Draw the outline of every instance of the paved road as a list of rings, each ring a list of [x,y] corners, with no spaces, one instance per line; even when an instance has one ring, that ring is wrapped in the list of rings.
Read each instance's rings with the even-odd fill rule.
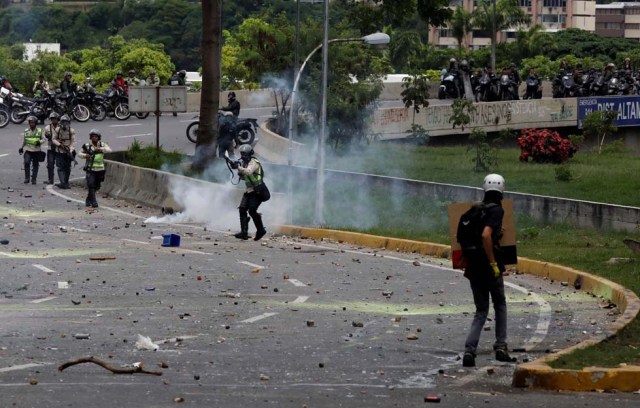
[[[335,243],[269,235],[267,240],[238,242],[222,225],[235,222],[237,214],[211,214],[208,224],[151,222],[156,210],[100,196],[101,210],[88,213],[83,205],[84,191],[79,184],[68,191],[22,184],[21,158],[8,147],[12,144],[3,138],[0,144],[0,214],[3,218],[0,238],[10,242],[0,247],[3,277],[0,286],[0,406],[37,407],[85,406],[98,407],[169,407],[184,398],[183,406],[206,407],[276,406],[281,407],[423,407],[425,395],[436,395],[450,407],[489,405],[493,407],[536,406],[586,407],[591,406],[629,407],[640,403],[640,394],[559,394],[510,388],[513,365],[497,363],[490,353],[493,331],[490,323],[484,331],[477,369],[462,369],[459,357],[473,308],[466,280],[440,260]],[[528,351],[516,354],[521,361],[584,340],[612,319],[595,299],[559,284],[521,275],[507,277],[510,312],[510,346]],[[147,369],[161,371],[163,375],[115,375],[94,364],[81,364],[59,372],[58,365],[85,356],[94,356],[118,368],[142,361]],[[136,348],[138,334],[149,337],[160,346],[156,352]],[[162,234],[180,233],[180,247],[162,247]],[[126,134],[116,121],[104,123],[114,136]],[[166,129],[182,127],[183,116],[168,119]],[[109,259],[90,260],[98,255]]]

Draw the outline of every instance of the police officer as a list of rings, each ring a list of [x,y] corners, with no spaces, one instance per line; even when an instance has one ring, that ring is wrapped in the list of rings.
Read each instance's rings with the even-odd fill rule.
[[[146,86],[160,86],[160,81],[159,77],[156,76],[156,71],[154,70],[150,70],[149,72],[149,76],[147,77],[146,82],[145,81]]]
[[[86,180],[88,193],[85,202],[85,206],[96,208],[99,206],[96,198],[96,193],[100,188],[105,176],[104,153],[108,153],[112,151],[110,147],[106,143],[101,141],[101,134],[99,130],[95,129],[91,129],[89,133],[90,141],[82,146],[81,152],[79,153],[80,157],[86,159],[84,170],[86,173]]]
[[[30,180],[32,184],[36,184],[36,182],[39,166],[39,157],[41,153],[41,145],[47,141],[43,136],[42,129],[37,127],[38,119],[34,116],[30,115],[27,119],[30,128],[25,129],[23,135],[23,141],[22,145],[19,149],[19,154],[23,155],[24,170],[25,176],[24,183],[28,184]]]
[[[76,131],[71,127],[69,116],[65,114],[60,119],[61,128],[60,129],[57,136],[52,138],[52,142],[56,147],[56,165],[60,182],[61,183],[55,185],[62,189],[70,189],[69,180],[71,169],[71,165],[72,161],[75,161],[76,152],[75,148],[76,144]]]
[[[60,115],[56,112],[52,112],[49,116],[50,122],[51,123],[44,128],[44,135],[47,140],[48,149],[47,150],[47,167],[48,179],[44,183],[50,185],[54,184],[54,172],[56,152],[55,151],[55,146],[53,143],[53,139],[58,137],[61,128],[59,122]]]
[[[267,232],[263,224],[261,214],[257,212],[258,208],[262,202],[262,198],[257,194],[256,187],[263,183],[263,170],[259,161],[253,156],[254,152],[252,146],[248,144],[242,144],[239,149],[242,159],[231,166],[237,169],[240,177],[245,180],[246,190],[241,200],[239,207],[239,211],[241,231],[235,234],[235,238],[246,240],[249,238],[248,232],[249,216],[252,218],[256,229],[255,241],[260,240]]]

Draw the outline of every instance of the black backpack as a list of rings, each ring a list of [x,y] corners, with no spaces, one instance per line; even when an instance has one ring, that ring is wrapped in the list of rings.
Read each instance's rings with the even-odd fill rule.
[[[482,241],[482,233],[488,209],[498,205],[494,203],[481,203],[473,206],[460,217],[457,228],[456,237],[461,247],[463,255],[467,260],[475,258],[480,254],[484,253]]]

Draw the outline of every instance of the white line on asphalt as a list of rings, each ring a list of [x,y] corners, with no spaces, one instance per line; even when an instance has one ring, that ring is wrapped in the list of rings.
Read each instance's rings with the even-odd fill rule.
[[[43,265],[39,264],[33,264],[34,267],[44,272],[50,273],[54,273],[55,271],[50,269],[47,267]]]
[[[10,155],[8,154],[1,154],[0,157],[4,157]]]
[[[121,136],[116,136],[116,138],[128,138],[144,136],[150,136],[153,134],[151,133],[146,133],[142,134],[127,135]]]
[[[30,303],[36,304],[51,300],[55,299],[57,297],[55,296],[51,296],[44,298],[40,299],[36,299],[29,302]]]
[[[133,123],[131,124],[112,125],[107,126],[109,127],[124,127],[137,126],[141,126],[141,124],[139,123]]]
[[[250,266],[251,267],[263,269],[265,269],[265,267],[261,265],[256,264],[248,262],[249,261],[238,261],[238,263]]]
[[[0,367],[0,372],[7,372],[14,371],[36,367],[53,364],[51,363],[28,363],[30,364],[17,365],[9,367],[1,368]]]
[[[551,320],[551,305],[539,295],[527,289],[509,282],[505,282],[505,286],[508,286],[526,295],[529,294],[538,305],[540,310],[539,317],[535,332],[532,337],[528,339],[522,347],[528,352],[544,341],[548,333]]]
[[[268,312],[257,316],[247,319],[241,321],[238,323],[252,323],[269,317],[279,314],[275,312]]]
[[[147,242],[135,240],[123,238],[122,240],[124,241],[128,241],[129,242],[141,244],[148,245],[149,243]]]
[[[213,255],[213,254],[201,251],[195,250],[185,249],[181,249],[182,252],[192,253],[196,254],[209,255]]]
[[[303,303],[310,298],[308,297],[310,296],[298,296],[292,303],[296,304]]]
[[[295,286],[300,287],[304,287],[308,286],[304,283],[296,279],[289,279],[287,280]]]

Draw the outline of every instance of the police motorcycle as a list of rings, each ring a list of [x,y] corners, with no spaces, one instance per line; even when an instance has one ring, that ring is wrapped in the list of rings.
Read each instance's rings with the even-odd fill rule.
[[[31,108],[34,104],[34,100],[23,95],[19,93],[14,91],[10,92],[9,96],[7,97],[9,109],[10,119],[11,123],[19,124],[23,123],[29,115]]]
[[[238,146],[244,144],[256,145],[257,139],[256,135],[258,128],[257,119],[250,118],[240,119],[234,119],[231,112],[218,111],[218,115],[219,129],[220,133],[225,132],[233,132],[233,138]],[[199,124],[199,120],[194,120],[187,126],[186,133],[187,139],[193,143],[197,143]],[[195,115],[194,119],[199,118],[199,115]]]
[[[8,108],[4,101],[10,92],[8,88],[1,87],[0,90],[0,128],[6,127],[10,121],[10,117]]]
[[[499,85],[499,100],[506,101],[515,99],[514,94],[515,85],[511,77],[508,74],[504,73],[500,76]]]
[[[529,75],[526,80],[526,89],[524,94],[523,99],[542,99],[542,89],[541,85],[540,80],[537,76],[533,76]]]
[[[460,92],[458,86],[458,74],[454,71],[448,71],[444,68],[441,72],[441,81],[438,93],[438,99],[446,99],[451,98],[455,99],[460,98]]]

